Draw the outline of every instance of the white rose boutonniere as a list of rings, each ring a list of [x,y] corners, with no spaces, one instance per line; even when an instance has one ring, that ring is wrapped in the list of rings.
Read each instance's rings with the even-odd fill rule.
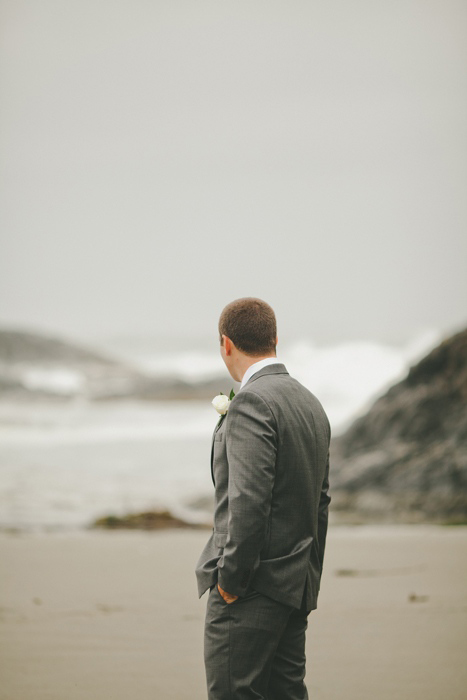
[[[229,397],[223,394],[222,392],[218,395],[212,400],[212,404],[218,413],[223,416],[227,413],[231,400],[236,396],[232,388]]]

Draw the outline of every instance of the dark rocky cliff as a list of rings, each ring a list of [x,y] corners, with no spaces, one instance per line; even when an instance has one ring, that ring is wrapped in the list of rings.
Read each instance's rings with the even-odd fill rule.
[[[332,507],[337,518],[345,516],[362,520],[457,522],[467,522],[467,329],[445,340],[409,371],[408,376],[376,401],[366,415],[356,420],[346,433],[332,440],[332,471],[331,482],[333,501]]]

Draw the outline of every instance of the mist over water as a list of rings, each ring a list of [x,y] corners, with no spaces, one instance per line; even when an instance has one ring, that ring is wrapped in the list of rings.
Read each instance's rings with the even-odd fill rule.
[[[278,362],[284,363],[289,373],[301,382],[321,400],[328,415],[335,435],[340,432],[384,389],[404,377],[410,365],[416,362],[441,340],[442,334],[434,329],[428,329],[410,338],[405,344],[391,345],[370,341],[348,341],[331,345],[318,344],[306,339],[287,344],[279,343],[277,350]],[[188,340],[176,343],[166,340],[166,350],[155,349],[160,345],[160,340],[122,339],[102,344],[103,348],[117,354],[155,376],[170,376],[194,383],[203,380],[228,376],[227,371],[218,351],[211,350],[208,342],[197,344],[192,350]],[[232,382],[236,391],[239,384]]]
[[[124,401],[90,402],[81,397],[68,401],[0,402],[0,527],[11,527],[48,529],[84,526],[98,516],[167,507],[178,515],[194,520],[206,520],[210,516],[192,505],[197,499],[212,495],[210,468],[210,439],[218,417],[209,401],[178,401],[160,402]],[[330,419],[333,435],[337,435],[379,395],[389,386],[404,377],[409,366],[430,350],[440,339],[436,332],[427,332],[404,346],[390,346],[367,342],[349,342],[327,347],[303,341],[278,349],[278,360],[320,399]],[[157,376],[173,376],[194,382],[218,376],[225,379],[226,370],[218,353],[206,349],[154,351],[148,343],[133,342],[125,347],[112,344],[113,352]]]

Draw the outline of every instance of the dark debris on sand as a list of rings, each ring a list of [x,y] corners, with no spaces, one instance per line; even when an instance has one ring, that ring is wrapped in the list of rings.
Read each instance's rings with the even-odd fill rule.
[[[181,528],[198,529],[204,529],[211,528],[211,525],[203,523],[194,523],[188,522],[176,517],[168,511],[149,511],[118,516],[110,514],[97,519],[91,524],[90,528],[117,529],[126,529],[155,530]]]

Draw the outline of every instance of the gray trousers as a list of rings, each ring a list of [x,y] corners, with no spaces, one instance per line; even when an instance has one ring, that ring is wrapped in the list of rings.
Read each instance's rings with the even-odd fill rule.
[[[250,592],[233,603],[227,604],[220,595],[216,585],[210,589],[206,612],[204,650],[208,695],[208,700],[307,700],[308,695],[304,681],[305,671],[305,637],[308,613],[303,604],[300,611],[273,600],[255,591]]]

